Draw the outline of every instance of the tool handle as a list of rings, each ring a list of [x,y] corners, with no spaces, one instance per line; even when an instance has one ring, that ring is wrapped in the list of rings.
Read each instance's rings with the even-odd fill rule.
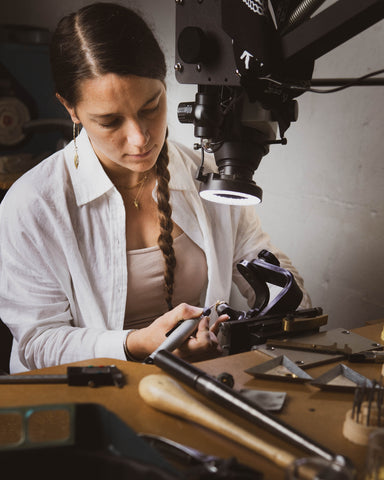
[[[67,383],[68,379],[67,375],[62,374],[58,375],[39,375],[35,374],[31,375],[27,374],[25,375],[0,375],[0,384],[46,384],[53,383],[58,384],[63,383]]]
[[[184,341],[188,339],[190,335],[194,332],[198,324],[202,318],[202,315],[197,318],[189,319],[185,320],[164,340],[160,346],[145,359],[144,363],[153,363],[153,359],[160,350],[165,350],[171,352],[180,346]]]
[[[172,414],[199,424],[216,432],[246,447],[269,460],[280,467],[285,468],[295,460],[295,457],[289,453],[274,446],[260,439],[246,430],[237,426],[237,425],[203,404],[191,395],[174,380],[166,375],[162,374],[154,374],[144,377],[139,384],[139,392],[144,401],[155,409]]]

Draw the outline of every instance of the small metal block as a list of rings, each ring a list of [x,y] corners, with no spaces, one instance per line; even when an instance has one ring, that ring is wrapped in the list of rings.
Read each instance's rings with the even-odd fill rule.
[[[217,380],[231,388],[234,386],[234,379],[232,375],[226,372],[223,372],[217,376]]]

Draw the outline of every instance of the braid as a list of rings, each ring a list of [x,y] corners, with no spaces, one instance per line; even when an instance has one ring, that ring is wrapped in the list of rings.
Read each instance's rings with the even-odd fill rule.
[[[172,209],[169,200],[169,189],[168,187],[170,176],[167,166],[169,161],[167,141],[165,141],[157,161],[156,168],[156,172],[158,184],[157,192],[158,208],[158,213],[160,225],[160,234],[158,238],[158,244],[163,254],[165,264],[164,277],[166,296],[166,301],[169,309],[172,309],[172,301],[174,278],[174,272],[176,264],[176,259],[173,247],[173,241],[172,232],[173,228],[172,213]]]

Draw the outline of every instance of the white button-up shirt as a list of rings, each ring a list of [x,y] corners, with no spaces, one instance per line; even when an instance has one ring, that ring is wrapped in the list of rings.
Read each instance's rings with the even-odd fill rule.
[[[13,185],[0,206],[0,317],[10,329],[14,337],[11,361],[12,372],[101,357],[125,359],[123,344],[126,333],[123,328],[127,294],[127,280],[125,209],[121,196],[105,173],[92,148],[84,128],[77,139],[79,162],[78,170],[74,165],[74,146],[72,142],[25,174]],[[199,160],[194,153],[179,145],[169,142],[170,191],[174,222],[205,252],[208,269],[208,281],[203,304],[208,305],[218,300],[229,300],[233,280],[237,283],[241,292],[252,302],[253,290],[237,271],[236,264],[243,259],[253,260],[262,249],[268,249],[278,256],[282,267],[290,269],[301,288],[304,284],[287,257],[273,247],[268,236],[262,230],[254,207],[234,207],[203,201],[199,195],[195,174]],[[305,292],[302,307],[309,306],[310,300]]]

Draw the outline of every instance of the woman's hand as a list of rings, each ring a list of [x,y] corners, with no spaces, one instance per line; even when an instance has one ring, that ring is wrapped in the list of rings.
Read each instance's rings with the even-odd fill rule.
[[[179,321],[194,318],[200,317],[204,309],[183,303],[155,320],[147,327],[131,333],[127,339],[127,347],[132,356],[140,361],[145,359],[149,355],[166,339],[166,333],[176,326]],[[221,315],[211,327],[209,327],[209,317],[203,317],[199,323],[195,334],[188,339],[177,349],[173,353],[176,355],[191,361],[203,360],[216,357],[223,353],[216,337],[220,324],[228,319],[228,315]]]
[[[172,352],[176,355],[189,361],[200,361],[205,360],[219,356],[222,354],[222,350],[219,344],[216,336],[220,323],[228,319],[228,315],[222,315],[215,323],[213,326],[209,327],[209,317],[203,317],[201,321],[199,322],[197,330],[195,334],[191,336],[177,349]]]

